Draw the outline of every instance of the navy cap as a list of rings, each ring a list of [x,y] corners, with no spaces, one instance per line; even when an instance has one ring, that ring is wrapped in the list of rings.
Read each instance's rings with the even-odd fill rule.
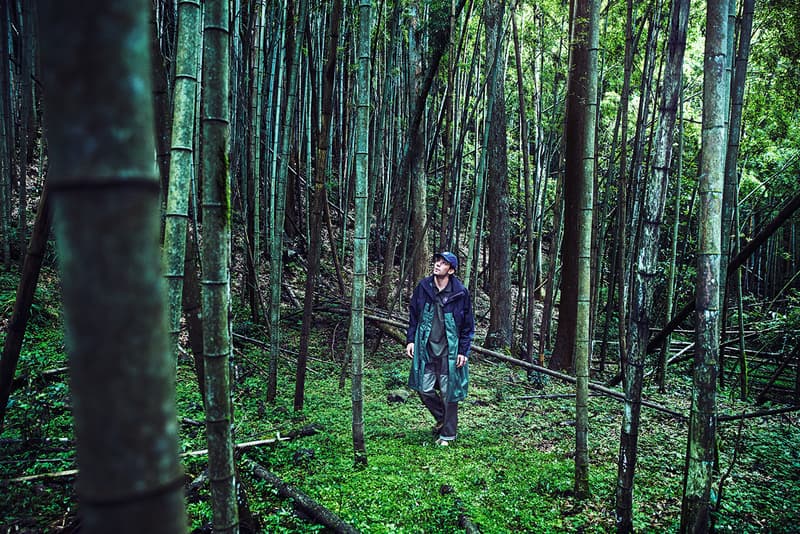
[[[457,272],[459,263],[457,256],[451,252],[445,251],[434,254],[433,258],[435,262],[435,260],[440,257],[450,264],[453,269]]]

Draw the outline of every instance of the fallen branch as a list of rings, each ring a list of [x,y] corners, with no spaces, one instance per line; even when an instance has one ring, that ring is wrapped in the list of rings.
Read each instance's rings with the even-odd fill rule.
[[[243,450],[258,446],[276,443],[280,441],[287,441],[292,438],[286,437],[282,437],[278,432],[276,438],[246,442],[234,444],[234,450]],[[208,449],[203,449],[201,450],[184,452],[180,454],[180,458],[202,456],[208,454]]]
[[[380,330],[386,334],[391,336],[397,341],[404,344],[406,340],[406,336],[401,332],[391,326],[379,323],[378,326]]]
[[[282,481],[278,477],[261,466],[253,460],[248,460],[247,463],[256,477],[267,482],[277,489],[280,496],[285,499],[292,499],[295,508],[300,510],[316,523],[323,525],[336,533],[355,534],[360,531],[345,522],[335,514],[306,495],[298,489]]]
[[[781,210],[769,223],[762,227],[759,233],[739,251],[739,252],[728,264],[723,283],[736,272],[739,267],[743,265],[752,254],[759,247],[800,208],[800,195],[796,195],[786,202]],[[673,317],[660,331],[651,337],[647,347],[647,352],[650,353],[658,349],[664,341],[695,309],[695,299],[692,299],[681,309]]]
[[[458,526],[463,529],[465,529],[466,534],[480,534],[480,530],[476,524],[472,522],[471,518],[467,515],[464,504],[460,497],[455,496],[453,501],[458,512]],[[442,495],[453,493],[454,489],[451,485],[445,484],[440,487],[439,492]]]
[[[488,355],[514,365],[537,371],[539,372],[572,384],[576,383],[576,378],[556,371],[507,356],[501,353],[473,345],[473,351]],[[646,406],[669,415],[683,421],[689,419],[683,414],[675,411],[653,402],[645,400],[641,400],[641,405]],[[590,382],[588,388],[618,400],[625,401],[625,397],[624,393]]]
[[[201,488],[207,484],[209,480],[208,475],[208,469],[206,468],[196,477],[192,481],[185,489],[185,497],[189,503],[199,502],[201,498],[199,493]]]
[[[466,534],[480,534],[480,531],[478,527],[471,519],[466,513],[462,502],[460,498],[456,498],[455,503],[458,510],[458,527],[465,529]]]
[[[181,421],[182,424],[185,424],[193,426],[205,426],[205,422],[197,420],[186,417],[182,417],[180,421]]]
[[[770,410],[765,410],[743,414],[733,415],[721,415],[716,419],[720,422],[726,422],[758,417],[776,415],[798,411],[800,411],[800,406],[792,406],[788,407]]]
[[[234,340],[241,340],[241,341],[259,346],[263,348],[269,349],[270,345],[266,342],[243,335],[237,333],[233,333]],[[295,356],[296,356],[300,353],[291,350],[287,348],[281,347],[279,351]]]
[[[479,347],[472,346],[476,351],[484,353],[516,365],[533,369],[566,381],[574,384],[575,378],[519,360]],[[747,414],[733,415],[721,415],[717,417],[718,422],[735,421],[741,419],[781,414],[791,412],[800,411],[800,406],[789,407],[771,410],[766,410]],[[684,415],[652,402],[641,400],[642,405],[667,413],[681,420],[689,419]],[[624,394],[593,383],[589,383],[589,388],[600,392],[605,395],[624,400]]]
[[[286,293],[289,297],[292,303],[295,308],[303,308],[295,293],[292,287],[288,283],[282,283],[282,288]]]
[[[549,400],[556,399],[573,398],[577,395],[573,393],[569,394],[552,394],[532,395],[528,395],[512,397],[513,400],[525,400],[542,399]],[[590,396],[598,396],[602,394],[596,393],[594,394],[590,394]]]
[[[541,366],[517,359],[495,351],[473,344],[471,348],[474,352],[495,358],[510,364],[538,372],[572,384],[576,383],[576,378]],[[663,412],[682,421],[688,420],[687,416],[683,414],[653,402],[645,400],[641,400],[641,405]],[[590,382],[588,388],[618,400],[626,401],[624,393]],[[404,327],[403,323],[393,320],[365,313],[364,318],[402,328]]]
[[[294,436],[288,437],[282,437],[279,432],[275,438],[238,443],[233,445],[235,450],[244,450],[258,446],[276,443],[282,441],[288,441],[297,436],[311,435],[304,429],[297,432]],[[5,483],[30,481],[35,480],[73,476],[79,473],[77,469],[69,470],[25,476],[2,480],[0,482]],[[188,451],[180,454],[180,458],[202,456],[208,454],[208,449],[193,451]]]
[[[20,482],[44,479],[54,478],[58,478],[77,475],[78,471],[77,469],[63,471],[18,477],[2,481],[3,483]]]
[[[59,368],[53,369],[43,371],[33,379],[39,382],[48,382],[53,381],[68,371],[69,367],[63,367]],[[11,391],[14,392],[24,387],[31,378],[27,373],[16,377],[13,381],[11,387]]]
[[[74,448],[74,441],[69,438],[62,437],[58,438],[29,438],[25,439],[15,438],[0,438],[0,449],[7,457],[17,453],[21,450],[27,451],[33,449],[40,451],[66,451]]]

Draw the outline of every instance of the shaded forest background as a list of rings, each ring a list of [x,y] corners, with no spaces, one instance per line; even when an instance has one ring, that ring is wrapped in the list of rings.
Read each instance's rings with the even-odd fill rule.
[[[4,2],[0,40],[2,229],[4,351],[0,371],[4,439],[10,450],[34,450],[20,421],[18,365],[31,371],[34,351],[22,340],[26,331],[61,329],[61,311],[47,315],[48,298],[33,296],[41,268],[46,291],[64,290],[68,331],[74,340],[94,338],[112,326],[71,324],[68,317],[112,315],[125,326],[151,308],[130,297],[145,264],[166,278],[145,287],[167,306],[142,321],[141,329],[155,332],[173,349],[151,363],[164,370],[157,389],[143,388],[142,396],[173,397],[175,373],[157,362],[178,362],[179,386],[198,383],[208,425],[208,449],[221,467],[209,484],[215,526],[239,522],[232,428],[239,383],[234,343],[249,342],[265,371],[253,393],[264,400],[260,414],[289,401],[293,414],[308,414],[306,372],[334,315],[347,318],[339,371],[351,383],[352,449],[356,465],[368,463],[370,428],[364,413],[364,382],[376,357],[390,355],[403,327],[406,299],[415,282],[429,273],[433,251],[452,250],[462,259],[459,275],[472,290],[478,317],[474,367],[500,362],[521,371],[531,387],[546,388],[553,381],[576,381],[574,496],[587,498],[592,445],[579,437],[596,408],[579,402],[590,389],[624,401],[619,461],[611,524],[623,532],[634,526],[633,484],[641,397],[679,392],[678,421],[710,408],[709,424],[680,426],[681,440],[717,464],[716,423],[737,420],[734,413],[717,414],[716,395],[737,398],[737,411],[769,420],[796,437],[800,386],[799,299],[800,116],[800,7],[791,0],[599,2],[342,2],[143,2],[121,15],[97,1],[68,14],[51,2]],[[82,364],[136,356],[136,347],[76,356],[55,334],[48,342],[48,365],[70,356],[72,395],[105,404],[95,386],[109,377],[82,371]],[[717,467],[697,476],[705,481],[695,500],[684,483],[679,529],[709,529],[726,474]],[[716,282],[712,327],[702,332],[693,310],[707,278]],[[142,222],[142,240],[105,248],[103,237],[132,231],[105,225],[125,218]],[[722,188],[707,187],[712,118],[724,129],[715,174]],[[710,99],[709,43],[713,34],[724,58],[718,78],[721,98]],[[168,469],[144,477],[144,493],[183,478],[176,454]],[[86,192],[84,205],[60,206],[54,226],[59,248],[49,239],[51,205],[72,191]],[[123,418],[133,429],[117,437],[136,457],[137,426],[149,417],[132,407]],[[152,197],[146,212],[120,209],[131,183]],[[77,415],[101,448],[109,413]],[[80,282],[57,263],[73,256],[94,265]],[[108,490],[101,476],[82,490],[88,503]],[[149,80],[144,97],[123,83],[132,72]],[[69,223],[100,206],[111,212],[80,227]],[[91,144],[101,147],[93,164],[82,166],[78,155]],[[140,46],[133,55],[112,30],[114,23]],[[96,304],[102,295],[126,295],[104,313]],[[59,90],[104,79],[95,92]],[[719,257],[717,270],[705,277],[706,256]],[[185,448],[185,437],[172,428],[174,447]],[[492,391],[491,378],[482,377],[476,391]],[[134,142],[107,141],[127,130]],[[717,236],[718,250],[703,249],[711,234]],[[149,250],[149,231],[157,233],[159,246]],[[60,52],[55,30],[69,36]],[[694,474],[690,452],[683,471]],[[711,102],[723,110],[709,119]]]

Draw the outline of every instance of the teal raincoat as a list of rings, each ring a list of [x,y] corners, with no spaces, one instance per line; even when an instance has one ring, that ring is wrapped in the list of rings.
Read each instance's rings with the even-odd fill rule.
[[[468,290],[458,278],[451,276],[452,291],[443,302],[444,321],[448,346],[448,375],[447,402],[459,402],[467,396],[469,378],[468,363],[458,369],[456,366],[458,353],[468,357],[474,335],[474,319],[470,295]],[[422,280],[415,289],[409,305],[409,326],[407,332],[407,343],[414,342],[414,354],[408,384],[411,389],[421,392],[425,365],[429,360],[427,346],[436,305],[435,300],[436,290],[432,275]]]

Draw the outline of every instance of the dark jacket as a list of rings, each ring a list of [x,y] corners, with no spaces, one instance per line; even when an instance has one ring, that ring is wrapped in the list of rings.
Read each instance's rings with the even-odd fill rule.
[[[452,292],[444,298],[443,307],[446,335],[448,343],[448,397],[447,402],[457,402],[464,399],[467,395],[469,376],[467,363],[460,368],[456,367],[457,355],[461,354],[468,357],[474,335],[474,319],[469,291],[458,278],[451,276]],[[409,326],[407,332],[407,343],[414,342],[414,355],[408,384],[411,389],[421,391],[425,366],[429,358],[427,348],[434,313],[436,289],[432,275],[422,280],[414,290],[409,306]]]

